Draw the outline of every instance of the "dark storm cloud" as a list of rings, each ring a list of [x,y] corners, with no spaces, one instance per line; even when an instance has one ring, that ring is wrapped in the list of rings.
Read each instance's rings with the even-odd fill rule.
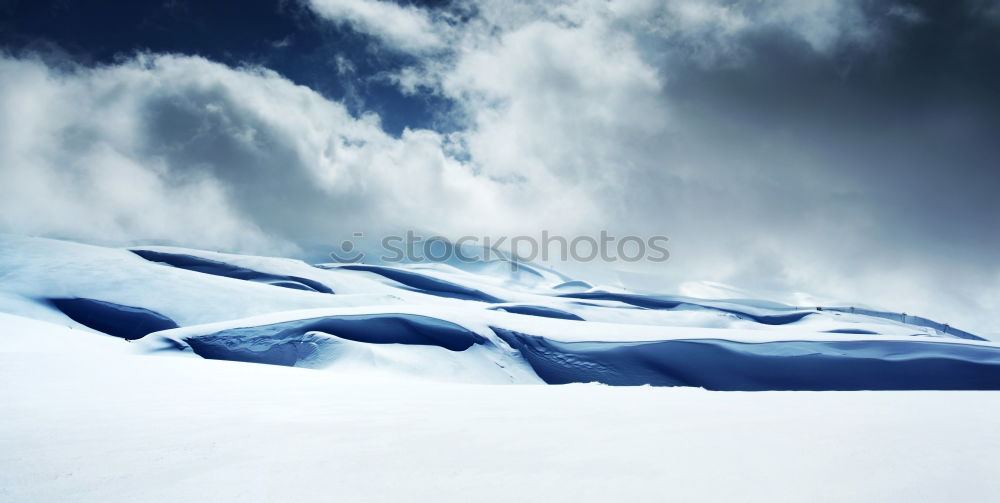
[[[878,221],[878,228],[903,246],[919,246],[934,254],[952,254],[987,265],[996,265],[996,254],[1000,252],[1000,165],[1000,144],[995,139],[1000,127],[1000,24],[987,13],[987,2],[917,2],[889,8],[884,2],[864,3],[865,22],[880,29],[878,37],[863,43],[849,42],[837,45],[830,52],[818,53],[796,34],[783,29],[752,30],[740,37],[741,61],[707,67],[694,59],[674,58],[662,69],[668,83],[665,92],[684,108],[698,139],[726,144],[736,166],[746,155],[762,157],[756,161],[767,164],[767,153],[758,150],[763,142],[783,142],[789,151],[805,152],[803,162],[787,162],[778,157],[762,169],[776,177],[819,178],[823,183],[803,203],[813,217],[818,210],[836,221],[842,205],[862,205],[868,218]],[[904,7],[911,19],[901,19],[897,13]],[[846,183],[839,194],[828,189]]]
[[[1000,40],[997,22],[969,6],[982,2],[933,2],[919,7],[924,19],[916,24],[894,22],[893,17],[870,11],[869,22],[885,25],[879,38],[867,44],[845,44],[829,54],[818,54],[792,34],[782,31],[750,32],[740,41],[747,54],[738,66],[705,69],[678,61],[665,71],[669,80],[668,93],[700,108],[726,115],[727,119],[753,122],[759,130],[792,131],[832,151],[858,152],[860,161],[884,147],[909,156],[890,163],[891,158],[843,165],[843,170],[857,169],[857,174],[886,175],[885,182],[900,174],[935,176],[946,163],[959,174],[983,173],[990,160],[995,160],[998,146],[988,137],[1000,122],[1000,64]]]
[[[965,313],[995,306],[1000,275],[1000,144],[996,139],[1000,126],[1000,28],[995,15],[996,2],[931,2],[889,5],[882,2],[861,3],[864,15],[859,24],[873,34],[863,38],[841,40],[820,50],[791,26],[759,26],[742,31],[730,44],[739,49],[707,62],[701,53],[648,42],[643,48],[664,79],[664,98],[672,104],[676,128],[660,150],[660,160],[635,177],[632,205],[636,214],[652,214],[673,228],[675,265],[685,263],[694,269],[729,268],[733,261],[746,261],[739,271],[719,279],[742,285],[785,291],[809,277],[828,276],[821,290],[903,307],[915,295],[963,304]],[[842,289],[841,283],[855,282],[854,288]]]

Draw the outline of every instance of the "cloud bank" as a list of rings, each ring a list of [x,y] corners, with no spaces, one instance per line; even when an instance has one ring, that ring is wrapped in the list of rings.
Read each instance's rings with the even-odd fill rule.
[[[505,185],[477,173],[448,154],[450,139],[430,130],[405,131],[398,139],[383,132],[376,115],[352,116],[342,106],[263,68],[231,68],[193,56],[143,55],[120,64],[100,67],[54,68],[37,59],[0,59],[3,134],[2,168],[5,230],[117,243],[131,239],[161,239],[213,247],[262,251],[288,250],[299,244],[329,243],[350,230],[389,227],[396,229],[415,223],[451,230],[470,227],[480,219],[496,216],[499,225],[522,214],[509,199],[518,199],[517,193],[505,194]]]

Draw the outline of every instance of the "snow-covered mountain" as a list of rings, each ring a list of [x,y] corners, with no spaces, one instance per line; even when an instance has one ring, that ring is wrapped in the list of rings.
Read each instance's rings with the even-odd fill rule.
[[[4,237],[1,256],[0,311],[35,320],[54,330],[38,330],[37,344],[47,347],[45,332],[79,333],[74,348],[85,338],[110,351],[292,366],[343,372],[380,373],[422,379],[475,383],[600,383],[618,385],[687,386],[729,390],[1000,389],[1000,345],[961,330],[915,316],[841,306],[790,306],[754,300],[709,300],[667,295],[649,295],[593,286],[525,265],[513,275],[509,268],[480,266],[471,271],[444,264],[379,265],[361,264],[308,264],[296,260],[226,254],[168,247],[113,249],[47,239]],[[19,333],[19,344],[27,344],[31,333]]]

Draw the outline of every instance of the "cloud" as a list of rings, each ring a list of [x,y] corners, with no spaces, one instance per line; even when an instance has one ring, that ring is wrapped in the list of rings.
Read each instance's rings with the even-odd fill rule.
[[[537,22],[508,33],[493,44],[463,55],[442,78],[442,91],[462,103],[470,124],[464,138],[471,156],[489,174],[499,177],[520,176],[532,184],[574,186],[586,186],[592,189],[613,186],[628,169],[633,150],[642,146],[643,138],[651,138],[664,130],[669,111],[660,98],[661,82],[655,70],[641,60],[630,39],[617,36],[599,24],[565,28],[552,23]]]
[[[900,5],[891,5],[886,12],[889,16],[898,18],[906,23],[913,24],[919,24],[925,22],[926,18],[920,9],[911,5]]]
[[[378,38],[396,50],[417,53],[442,49],[443,41],[437,32],[442,26],[436,26],[423,10],[413,7],[404,7],[390,1],[372,0],[312,0],[308,3],[319,14],[333,21],[347,23],[358,31]]]
[[[267,238],[252,222],[242,218],[227,202],[226,189],[219,181],[196,172],[176,177],[160,157],[139,158],[135,154],[139,114],[130,113],[134,96],[122,95],[117,83],[103,81],[92,74],[66,78],[38,61],[5,58],[0,61],[0,98],[3,102],[0,123],[5,134],[0,135],[0,198],[3,208],[2,227],[8,231],[46,234],[114,243],[139,237],[174,237],[182,235],[210,246],[262,247]]]
[[[383,132],[375,115],[351,116],[344,107],[260,67],[235,69],[196,57],[148,55],[114,65],[91,68],[56,69],[36,59],[1,58],[0,96],[3,101],[0,176],[5,231],[46,234],[111,243],[140,239],[160,239],[188,245],[254,251],[289,250],[297,245],[328,244],[355,230],[427,228],[444,232],[471,228],[488,219],[501,226],[543,206],[535,203],[514,206],[506,185],[478,173],[446,153],[448,138],[429,130],[406,130],[398,139]],[[529,196],[525,201],[545,201],[544,197]]]

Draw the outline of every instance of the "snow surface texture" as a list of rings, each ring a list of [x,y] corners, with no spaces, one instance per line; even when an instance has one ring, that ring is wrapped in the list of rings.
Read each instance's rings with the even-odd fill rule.
[[[160,247],[125,250],[44,239],[0,236],[0,501],[743,501],[987,501],[1000,492],[1000,435],[995,426],[1000,394],[979,392],[779,393],[768,390],[1000,390],[1000,345],[924,318],[848,306],[798,307],[751,300],[712,300],[634,293],[571,280],[540,267],[526,274],[501,264],[311,265],[299,261]],[[754,393],[716,393],[699,389],[761,391]]]
[[[994,417],[1000,406],[1000,394],[974,392],[784,393],[717,393],[691,388],[611,387],[588,384],[561,386],[494,386],[405,381],[258,364],[123,355],[15,354],[0,352],[0,382],[18,384],[0,386],[0,501],[117,502],[186,501],[511,502],[651,501],[790,502],[987,502],[1000,493],[1000,441]]]

